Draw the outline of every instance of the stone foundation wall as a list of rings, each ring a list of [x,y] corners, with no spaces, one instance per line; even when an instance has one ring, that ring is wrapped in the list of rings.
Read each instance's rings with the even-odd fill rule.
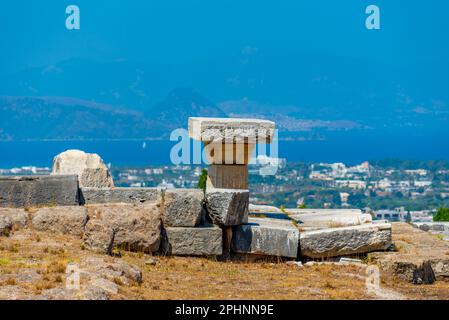
[[[210,189],[205,193],[199,189],[116,188],[78,188],[77,176],[35,176],[29,177],[0,177],[0,235],[8,235],[18,228],[29,227],[37,230],[81,236],[87,248],[110,255],[115,248],[158,254],[197,256],[221,256],[225,258],[236,255],[251,255],[257,257],[283,257],[288,259],[305,258],[319,259],[386,249],[391,243],[391,226],[387,224],[367,224],[334,228],[323,228],[316,230],[301,229],[297,214],[286,220],[248,217],[249,195],[248,190],[222,189]],[[316,221],[322,221],[324,212],[318,212]],[[313,216],[308,216],[308,220],[314,221]]]

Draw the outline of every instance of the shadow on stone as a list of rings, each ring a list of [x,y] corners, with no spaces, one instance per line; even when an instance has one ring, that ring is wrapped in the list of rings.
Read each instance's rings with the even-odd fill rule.
[[[415,269],[413,275],[413,283],[416,284],[432,284],[436,281],[436,277],[430,262],[426,260],[421,266],[421,267]]]

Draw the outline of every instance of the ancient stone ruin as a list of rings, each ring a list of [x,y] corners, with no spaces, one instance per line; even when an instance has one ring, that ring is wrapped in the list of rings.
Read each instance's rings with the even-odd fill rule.
[[[17,228],[33,228],[44,231],[81,236],[87,249],[108,254],[113,253],[114,248],[156,254],[194,256],[217,256],[227,259],[235,257],[281,257],[294,260],[323,259],[386,250],[391,246],[391,225],[382,221],[373,223],[370,215],[362,214],[360,210],[288,209],[282,210],[268,206],[249,205],[248,176],[248,164],[257,143],[270,143],[273,139],[275,123],[265,120],[243,119],[189,118],[189,137],[205,143],[209,164],[206,190],[196,189],[115,188],[110,173],[99,156],[75,150],[70,150],[54,157],[52,176],[42,176],[0,177],[0,235],[7,236]]]

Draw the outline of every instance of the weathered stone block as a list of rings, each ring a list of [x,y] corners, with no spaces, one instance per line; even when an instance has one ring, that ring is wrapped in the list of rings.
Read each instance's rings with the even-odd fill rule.
[[[449,222],[415,222],[411,225],[414,226],[414,227],[424,231],[431,231],[439,233],[444,233],[445,231],[449,231]]]
[[[156,188],[81,188],[80,197],[82,204],[92,204],[115,203],[133,203],[137,204],[141,203],[150,202],[160,201],[161,197],[161,191]]]
[[[249,203],[249,212],[256,213],[284,213],[278,208],[273,206],[265,205],[257,205]]]
[[[193,256],[197,256],[222,255],[222,230],[217,227],[199,227],[195,228],[177,227],[169,227],[165,229],[167,243],[163,246],[167,248],[167,253],[172,255]]]
[[[54,157],[53,164],[52,175],[64,175],[73,174],[78,176],[80,187],[109,188],[114,186],[113,181],[108,169],[101,158],[96,154],[89,154],[79,150],[68,150]]]
[[[200,141],[207,141],[207,142],[219,140],[236,141],[252,141],[253,143],[262,142],[270,143],[274,135],[275,126],[274,122],[266,120],[254,119],[226,118],[212,118],[190,117],[189,120],[189,136],[194,139]]]
[[[111,253],[114,246],[133,251],[155,252],[159,249],[160,241],[162,218],[160,210],[160,205],[155,203],[135,204],[106,204],[90,205],[86,206],[89,216],[89,220],[85,227],[84,242],[88,248],[105,253]]]
[[[296,209],[293,213],[289,213],[290,218],[291,218],[297,222],[300,228],[308,227],[327,228],[333,228],[359,225],[372,222],[372,217],[368,214],[362,214],[361,210],[331,209]],[[289,212],[288,208],[285,212]]]
[[[23,228],[27,226],[28,220],[28,214],[24,209],[20,208],[0,208],[0,216],[9,221],[14,225],[20,228]]]
[[[304,209],[296,208],[285,208],[284,211],[289,214],[291,215],[304,214],[312,214],[333,215],[337,215],[343,213],[356,214],[360,214],[362,213],[360,209],[318,209],[308,208]]]
[[[164,225],[170,227],[192,227],[196,226],[200,223],[203,212],[204,192],[200,189],[167,189],[164,193]]]
[[[78,179],[76,175],[62,176],[20,176],[0,177],[0,207],[21,207],[44,206],[55,205],[66,206],[79,205],[78,183]]]
[[[248,220],[249,190],[225,189],[220,189],[214,188],[206,190],[206,205],[209,216],[215,224],[222,226],[232,226],[247,223]]]
[[[297,258],[298,252],[299,232],[290,220],[282,220],[263,218],[249,218],[248,224],[241,225],[234,228],[233,232],[232,249],[234,252],[241,253],[274,256]]]
[[[235,189],[248,189],[248,165],[209,165],[208,169],[208,173],[206,189],[214,188]]]
[[[22,209],[0,208],[0,236],[9,236],[13,229],[18,228],[23,228],[27,226],[28,218],[28,214]]]
[[[391,244],[391,224],[367,224],[357,226],[338,228],[333,228],[302,232],[300,234],[300,251],[302,256],[313,258],[324,258],[362,253],[379,250],[386,250]]]
[[[9,236],[10,232],[12,228],[12,224],[11,220],[7,217],[3,215],[0,215],[0,236]]]
[[[84,228],[88,220],[87,209],[81,206],[70,206],[66,207],[38,208],[35,212],[31,213],[32,219],[32,225],[34,229],[42,231],[47,231],[51,232],[81,236],[84,232]]]

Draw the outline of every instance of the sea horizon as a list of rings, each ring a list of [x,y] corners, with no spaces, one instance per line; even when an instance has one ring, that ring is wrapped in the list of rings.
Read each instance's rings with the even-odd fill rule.
[[[428,161],[431,160],[444,160],[449,161],[449,143],[445,137],[441,137],[437,140],[433,137],[420,136],[416,137],[392,136],[386,137],[363,134],[355,135],[349,135],[341,133],[336,133],[328,140],[291,141],[283,140],[278,141],[278,152],[277,157],[286,159],[287,163],[292,162],[300,162],[329,163],[342,162],[348,165],[355,165],[365,161],[389,159]],[[78,149],[90,153],[97,153],[103,158],[105,163],[115,166],[133,166],[140,167],[144,166],[171,165],[170,156],[170,149],[179,142],[166,139],[155,140],[147,139],[112,139],[106,140],[85,139],[81,140],[38,140],[16,141],[0,141],[0,169],[26,166],[51,167],[54,156],[69,149]],[[270,156],[270,150],[268,146],[266,155]]]

